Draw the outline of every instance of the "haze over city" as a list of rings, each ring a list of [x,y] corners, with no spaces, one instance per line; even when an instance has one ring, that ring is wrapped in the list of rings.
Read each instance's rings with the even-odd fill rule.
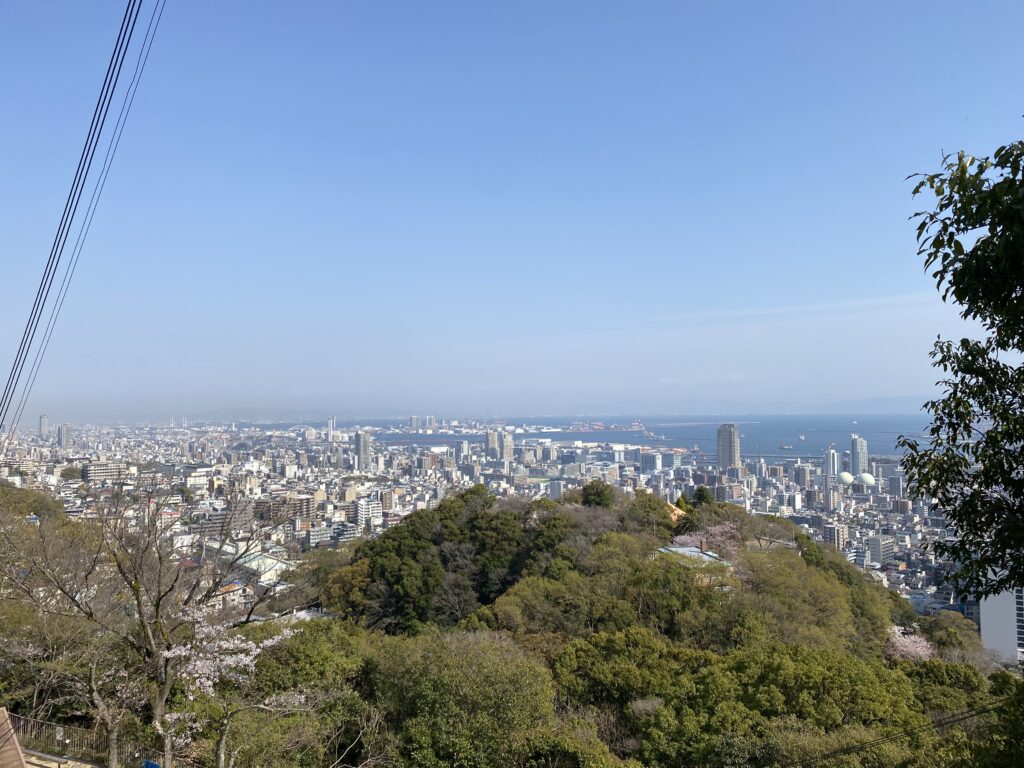
[[[944,150],[994,147],[1019,130],[1019,56],[1009,37],[1024,24],[1024,6],[1011,2],[986,4],[1001,24],[984,35],[966,32],[960,3],[711,5],[672,3],[275,3],[178,4],[165,16],[78,271],[26,413],[60,413],[60,418],[111,420],[233,414],[459,412],[505,414],[911,411],[933,390],[927,353],[937,334],[956,336],[969,329],[940,301],[914,250],[909,173],[935,170]],[[121,10],[118,4],[6,3],[0,10],[0,66],[7,119],[0,122],[0,174],[0,221],[5,245],[0,324],[21,327]],[[0,343],[0,355],[14,356],[14,335]]]
[[[721,2],[323,0],[0,2],[0,354],[11,361],[0,398],[0,768],[1019,768],[1024,765],[1024,83],[1020,76],[1021,2]]]

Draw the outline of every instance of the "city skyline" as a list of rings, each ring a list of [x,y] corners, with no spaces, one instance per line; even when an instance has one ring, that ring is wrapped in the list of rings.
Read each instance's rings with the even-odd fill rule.
[[[987,150],[1020,130],[1020,111],[1000,96],[1015,87],[1013,48],[963,34],[957,4],[877,4],[873,12],[807,3],[732,11],[655,3],[632,9],[572,2],[495,8],[452,2],[439,7],[311,4],[301,22],[286,8],[263,2],[171,7],[166,14],[72,289],[27,410],[80,419],[124,420],[252,407],[366,412],[468,409],[483,413],[837,411],[846,403],[880,398],[921,403],[935,381],[926,356],[936,335],[959,336],[971,331],[940,301],[915,255],[908,174],[935,169],[945,149]],[[7,254],[0,322],[17,328],[23,321],[112,36],[118,8],[69,3],[5,5],[0,32],[0,63],[19,76],[10,84],[8,108],[21,118],[0,124],[0,138],[22,149],[0,160],[4,177],[21,180],[1,192]],[[949,81],[931,76],[936,45],[967,87],[948,100]],[[634,362],[593,375],[587,361],[606,359],[614,350],[630,361],[656,361],[639,376]],[[1024,8],[1002,2],[1003,31],[1021,26]],[[527,379],[504,375],[515,364],[531,370]]]
[[[588,768],[836,765],[983,768],[1017,765],[1024,750],[1024,484],[1024,147],[1018,53],[1024,3],[994,0],[972,9],[952,0],[774,3],[408,0],[0,2],[0,67],[7,120],[0,121],[0,355],[12,360],[0,405],[0,756],[2,767],[193,768],[584,765]]]

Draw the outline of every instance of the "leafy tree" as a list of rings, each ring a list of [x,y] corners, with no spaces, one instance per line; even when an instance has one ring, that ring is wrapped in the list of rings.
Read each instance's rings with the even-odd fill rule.
[[[987,334],[984,339],[938,340],[932,353],[933,365],[942,371],[941,396],[924,404],[932,419],[925,441],[901,436],[906,453],[903,463],[913,490],[956,528],[959,537],[934,544],[936,552],[956,564],[952,578],[955,588],[983,598],[1024,584],[1024,481],[1019,468],[1024,465],[1024,368],[1018,358],[1024,350],[1024,141],[997,148],[991,158],[976,158],[961,152],[944,158],[941,171],[921,177],[913,192],[931,191],[935,197],[935,209],[917,214],[919,248],[944,300],[958,304],[961,316],[979,322]]]
[[[913,686],[915,699],[920,703],[925,712],[934,717],[940,717],[964,711],[991,703],[990,686],[985,677],[972,665],[960,663],[948,663],[936,658],[922,661],[897,663],[896,667],[910,680]]]
[[[623,512],[621,526],[623,530],[630,533],[645,532],[653,534],[658,540],[665,541],[671,538],[674,527],[671,508],[661,497],[646,491],[638,491],[634,500],[629,503]]]
[[[246,631],[246,636],[263,649],[256,659],[251,673],[220,685],[208,700],[204,719],[212,722],[210,739],[217,764],[232,766],[360,765],[367,766],[385,763],[394,749],[380,710],[360,696],[357,686],[366,664],[365,638],[339,621],[320,620],[309,622],[279,643],[268,642],[279,629],[268,622]]]
[[[483,632],[469,634],[456,632],[441,635],[430,634],[412,638],[392,638],[376,646],[367,669],[367,686],[398,733],[401,766],[457,766],[481,768],[515,765],[522,759],[532,734],[555,727],[554,689],[549,671],[506,638]]]
[[[1021,758],[1024,753],[1024,681],[1003,671],[994,677],[992,688],[993,695],[1005,698],[1004,703],[995,712],[996,721],[990,729],[987,737],[978,740],[972,745],[976,764],[988,768],[1015,768],[1020,765]]]
[[[22,519],[34,516],[41,518],[49,518],[63,515],[63,507],[57,500],[38,492],[18,488],[0,479],[0,515],[12,519],[18,518]]]
[[[60,478],[63,480],[73,480],[80,481],[82,478],[82,468],[79,466],[72,466],[63,467],[60,472]]]
[[[577,531],[575,520],[557,508],[504,502],[500,504],[482,485],[443,500],[436,508],[412,513],[401,525],[387,531],[377,539],[362,543],[357,549],[351,564],[340,568],[327,578],[324,590],[325,605],[346,616],[393,634],[417,631],[429,623],[451,627],[500,596],[526,574],[542,572],[564,573],[577,556],[567,542]]]
[[[980,667],[985,665],[985,652],[978,629],[974,622],[959,613],[952,611],[940,611],[931,616],[923,616],[919,619],[922,632],[936,648],[941,658],[951,662],[966,662]]]
[[[614,505],[616,498],[616,491],[611,485],[595,478],[582,487],[582,505],[589,507],[604,507],[609,508]]]
[[[706,487],[702,485],[697,487],[695,490],[693,500],[694,504],[698,505],[705,504],[715,504],[715,499],[714,494]]]

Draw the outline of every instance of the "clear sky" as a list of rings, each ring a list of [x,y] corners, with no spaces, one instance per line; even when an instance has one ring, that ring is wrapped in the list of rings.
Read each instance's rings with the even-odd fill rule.
[[[935,377],[926,355],[935,337],[964,331],[954,311],[942,305],[915,254],[908,173],[936,170],[943,150],[984,153],[1024,135],[1024,90],[1020,43],[1024,2],[601,2],[594,0],[283,2],[170,0],[108,186],[25,420],[108,419],[242,413],[668,413],[868,410],[929,395]],[[0,0],[0,345],[0,362],[7,371],[51,242],[123,8],[122,2]]]

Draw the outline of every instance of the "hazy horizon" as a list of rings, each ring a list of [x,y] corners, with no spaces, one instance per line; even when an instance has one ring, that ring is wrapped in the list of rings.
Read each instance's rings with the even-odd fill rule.
[[[406,423],[411,416],[425,417],[433,416],[440,421],[482,422],[491,421],[513,424],[534,423],[540,425],[558,422],[566,424],[574,420],[605,421],[622,425],[634,419],[709,419],[708,424],[732,421],[743,424],[747,419],[770,418],[816,418],[820,417],[901,418],[924,417],[924,411],[910,403],[903,407],[896,401],[887,409],[875,401],[867,401],[858,408],[856,402],[836,409],[792,411],[749,410],[670,412],[612,411],[538,412],[465,411],[461,412],[397,409],[383,409],[359,411],[325,408],[306,410],[243,408],[223,410],[138,415],[133,418],[121,418],[114,416],[91,418],[56,417],[47,411],[22,420],[21,430],[32,431],[36,428],[35,418],[46,415],[52,428],[58,422],[101,426],[166,424],[172,421],[179,427],[186,418],[189,425],[202,424],[296,424],[323,425],[328,417],[335,417],[338,427],[358,425],[374,426],[386,423]]]
[[[972,332],[938,296],[917,255],[911,214],[929,203],[911,198],[910,173],[937,170],[943,151],[985,154],[1019,136],[1022,124],[1013,31],[1024,25],[1024,4],[993,3],[997,31],[966,35],[960,3],[812,4],[686,7],[677,3],[308,3],[302,7],[238,1],[168,6],[76,277],[21,425],[29,427],[41,412],[61,421],[121,421],[242,412],[315,414],[504,413],[872,413],[886,403],[904,413],[931,396],[936,377],[927,355],[937,335],[958,337]],[[0,123],[0,139],[15,150],[0,156],[1,325],[20,330],[28,313],[122,12],[118,4],[58,2],[0,6],[0,60],[9,119]],[[17,334],[0,339],[0,361],[13,360]]]

